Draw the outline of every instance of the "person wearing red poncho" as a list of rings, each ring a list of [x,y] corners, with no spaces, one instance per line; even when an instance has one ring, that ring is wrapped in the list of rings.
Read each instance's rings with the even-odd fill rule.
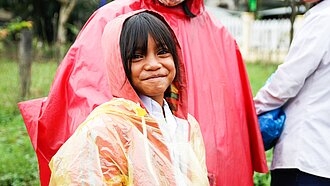
[[[63,60],[57,72],[48,97],[20,103],[19,106],[32,142],[38,156],[41,184],[48,185],[50,174],[48,163],[52,157],[66,140],[73,134],[78,125],[84,121],[94,108],[111,99],[111,86],[106,77],[106,68],[103,58],[104,54],[101,49],[101,38],[105,25],[114,18],[125,13],[141,9],[149,9],[157,12],[164,17],[174,32],[182,48],[187,78],[189,112],[195,117],[200,124],[205,144],[207,168],[211,185],[253,185],[253,171],[268,172],[262,140],[256,115],[249,83],[244,64],[236,42],[223,25],[205,10],[203,0],[189,0],[172,4],[166,1],[144,0],[118,0],[110,3],[97,10],[89,19],[79,34]],[[170,7],[163,4],[174,5]]]

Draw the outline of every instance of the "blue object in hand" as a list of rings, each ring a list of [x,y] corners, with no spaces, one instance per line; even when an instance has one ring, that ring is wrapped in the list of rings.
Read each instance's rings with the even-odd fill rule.
[[[280,108],[274,110],[263,113],[258,116],[258,119],[263,140],[264,144],[264,147],[266,151],[270,149],[275,145],[283,130],[284,124],[286,117],[284,111]]]

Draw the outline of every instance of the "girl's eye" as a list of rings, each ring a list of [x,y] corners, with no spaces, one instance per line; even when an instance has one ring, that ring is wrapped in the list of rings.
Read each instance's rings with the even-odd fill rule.
[[[138,61],[142,59],[143,59],[143,55],[138,53],[134,54],[133,53],[132,62]]]
[[[157,54],[160,56],[166,57],[170,55],[170,53],[167,49],[163,48],[159,50]]]

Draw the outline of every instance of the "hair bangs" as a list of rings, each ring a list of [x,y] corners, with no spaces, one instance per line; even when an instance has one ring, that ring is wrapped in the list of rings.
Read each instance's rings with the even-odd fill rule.
[[[125,71],[129,73],[130,75],[131,71],[131,64],[130,62],[133,58],[136,51],[142,52],[144,55],[147,51],[148,43],[148,32],[147,27],[144,21],[134,16],[125,21],[124,25],[127,25],[123,28],[120,38],[121,36],[120,42],[121,54],[124,66]]]
[[[174,40],[172,36],[172,34],[169,30],[169,29],[160,19],[155,16],[151,16],[153,17],[147,17],[148,19],[148,33],[154,40],[158,48],[162,48],[171,49],[175,48],[175,43],[173,42]],[[175,51],[170,51],[172,54],[177,52]]]

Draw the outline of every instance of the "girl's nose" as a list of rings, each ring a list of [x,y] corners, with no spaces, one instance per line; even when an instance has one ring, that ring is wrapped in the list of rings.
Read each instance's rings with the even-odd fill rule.
[[[159,70],[157,69],[161,68],[162,65],[161,64],[156,57],[149,57],[145,60],[147,61],[145,66],[145,70]]]

